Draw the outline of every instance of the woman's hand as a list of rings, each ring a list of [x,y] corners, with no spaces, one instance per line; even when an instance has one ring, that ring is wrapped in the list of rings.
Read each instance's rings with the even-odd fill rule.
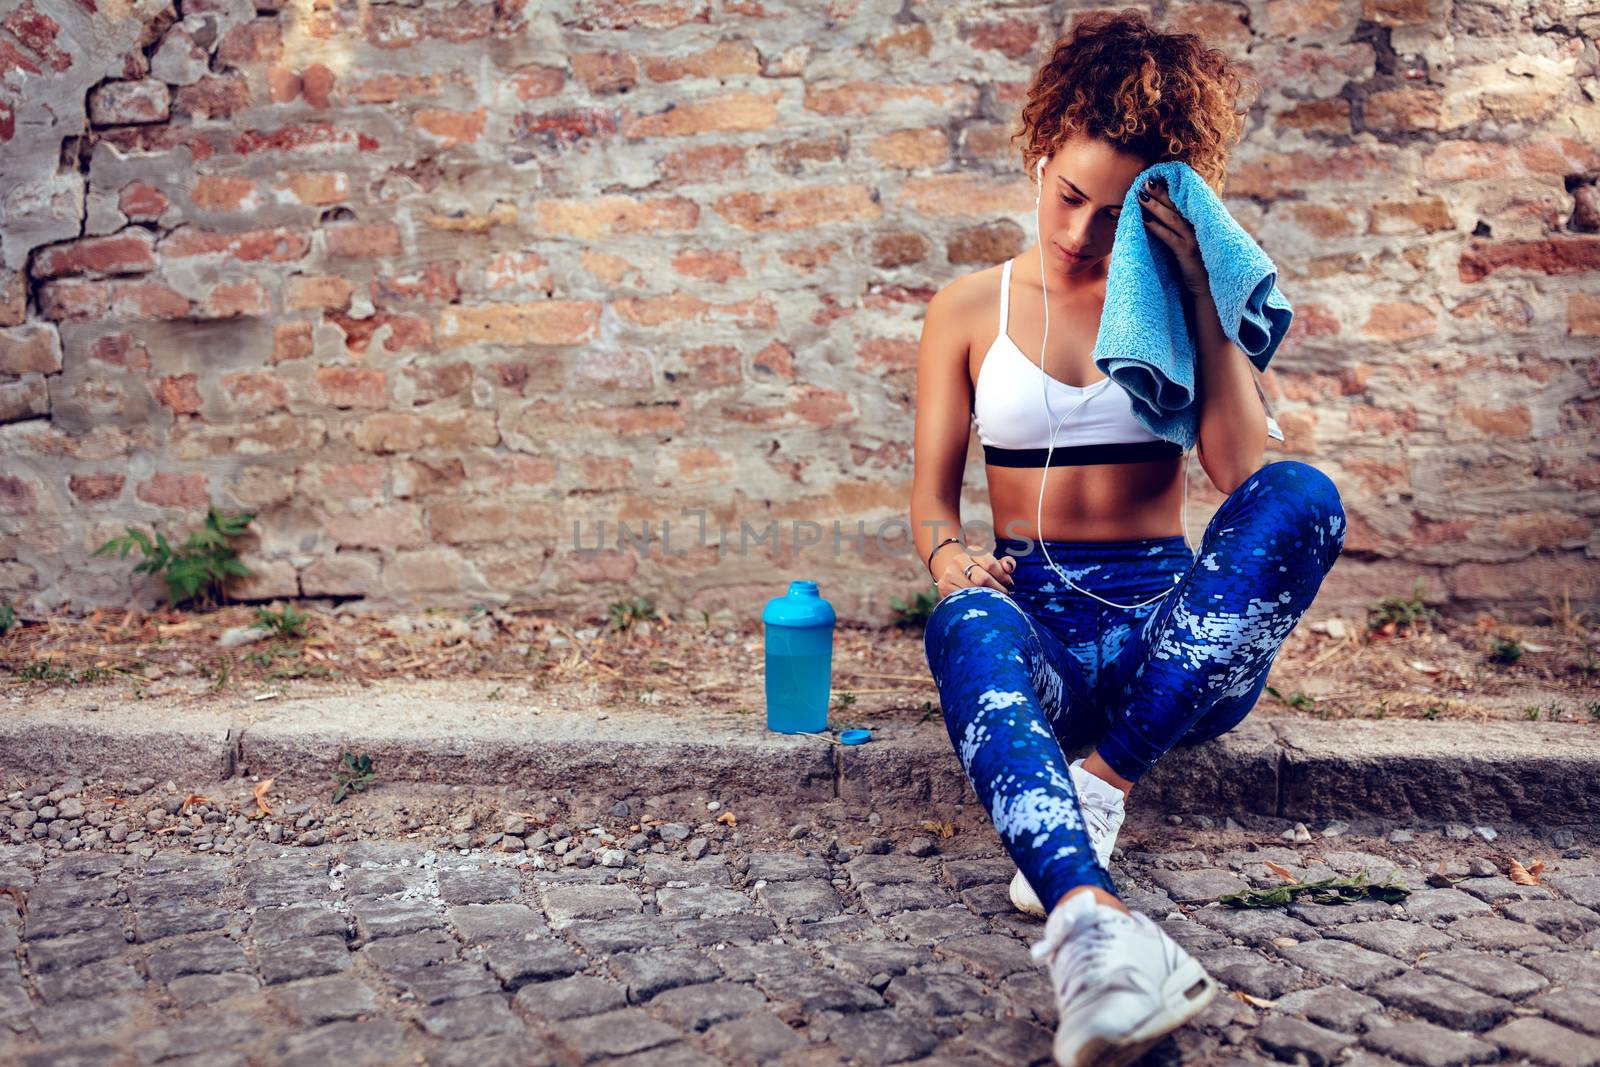
[[[946,551],[937,557],[938,576],[936,586],[942,598],[959,589],[974,586],[986,586],[1007,592],[1014,583],[1011,574],[1015,567],[1015,560],[1010,557],[998,561],[991,553],[972,554],[967,546],[961,546],[964,551]]]
[[[1173,253],[1177,261],[1184,286],[1191,294],[1198,295],[1210,291],[1208,278],[1193,229],[1168,196],[1164,179],[1156,178],[1153,183],[1140,191],[1139,196],[1145,210],[1144,221],[1147,231],[1162,241]]]

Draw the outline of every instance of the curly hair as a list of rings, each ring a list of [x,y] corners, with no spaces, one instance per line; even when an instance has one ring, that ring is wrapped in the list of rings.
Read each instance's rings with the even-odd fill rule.
[[[1220,195],[1223,189],[1229,148],[1241,137],[1249,109],[1237,109],[1248,82],[1221,50],[1207,47],[1199,34],[1156,31],[1139,9],[1087,12],[1058,43],[1029,88],[1019,130],[1010,139],[1025,138],[1022,160],[1031,179],[1038,159],[1052,154],[1062,143],[1078,135],[1092,136],[1154,163],[1178,159],[1188,164]]]

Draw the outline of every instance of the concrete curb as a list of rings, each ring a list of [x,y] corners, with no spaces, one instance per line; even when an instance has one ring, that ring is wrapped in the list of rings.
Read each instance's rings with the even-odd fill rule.
[[[939,721],[884,724],[866,747],[844,748],[817,738],[773,734],[757,718],[708,715],[686,708],[612,714],[486,702],[390,700],[381,695],[286,699],[270,704],[151,710],[132,703],[62,709],[0,708],[0,770],[27,777],[167,778],[197,785],[247,770],[290,784],[326,783],[341,749],[372,753],[383,781],[514,786],[577,800],[605,800],[638,792],[757,798],[782,806],[835,799],[887,807],[921,806],[933,812],[975,799]],[[1256,716],[1216,742],[1171,751],[1141,785],[1145,804],[1168,812],[1273,816],[1304,821],[1386,819],[1402,821],[1600,825],[1600,725],[1508,722],[1324,721]]]

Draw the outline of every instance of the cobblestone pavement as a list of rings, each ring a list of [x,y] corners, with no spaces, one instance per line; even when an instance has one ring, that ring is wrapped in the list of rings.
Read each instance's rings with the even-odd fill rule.
[[[839,808],[794,813],[767,831],[705,813],[676,823],[641,817],[620,804],[602,824],[518,825],[518,850],[451,847],[451,837],[292,844],[240,839],[223,854],[168,837],[68,849],[53,836],[0,846],[0,1062],[30,1067],[285,1064],[633,1065],[903,1063],[984,1065],[1049,1063],[1054,1016],[1049,984],[1026,950],[1043,925],[1011,911],[1004,888],[1014,869],[981,818],[942,828],[886,813],[856,820]],[[1454,828],[1282,839],[1283,824],[1139,823],[1135,811],[1113,871],[1128,903],[1156,917],[1232,991],[1148,1056],[1147,1064],[1298,1062],[1314,1064],[1600,1063],[1600,867],[1587,840]],[[1269,861],[1306,878],[1396,870],[1415,890],[1402,906],[1377,903],[1238,910],[1211,903],[1219,894],[1280,883]],[[1502,873],[1505,856],[1546,860],[1541,886],[1516,885]],[[40,792],[11,796],[13,810],[41,810],[30,806]]]

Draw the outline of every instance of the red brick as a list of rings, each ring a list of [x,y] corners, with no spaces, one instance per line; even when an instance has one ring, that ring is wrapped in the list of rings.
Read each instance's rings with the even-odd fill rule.
[[[287,393],[284,383],[276,376],[270,373],[254,371],[245,371],[224,375],[220,382],[221,389],[231,408],[252,415],[261,415],[285,408],[287,404]]]
[[[1502,269],[1518,269],[1546,275],[1595,272],[1600,269],[1600,237],[1573,237],[1568,238],[1517,240],[1497,242],[1475,241],[1462,253],[1459,264],[1459,279],[1464,282],[1477,282]]]
[[[394,504],[377,507],[361,513],[330,516],[325,523],[326,531],[341,546],[350,545],[360,547],[419,547],[427,544],[429,539],[423,524],[421,508],[413,504]]]
[[[253,277],[237,281],[220,283],[209,290],[191,313],[198,319],[222,319],[243,316],[265,316],[271,311],[271,299],[262,283]]]
[[[132,370],[149,370],[151,366],[150,354],[144,343],[127,333],[117,333],[102,336],[91,343],[89,349],[90,358]]]
[[[439,108],[422,108],[413,113],[412,122],[415,127],[436,141],[441,148],[449,148],[478,141],[482,138],[486,125],[487,109],[482,107],[471,113]]]
[[[33,485],[19,476],[0,474],[0,513],[15,516],[23,516],[33,514],[37,507],[37,495]]]
[[[101,502],[115,499],[120,496],[125,483],[125,475],[114,472],[88,472],[72,474],[69,479],[69,488],[75,498],[86,503]]]
[[[158,506],[187,508],[204,507],[208,502],[204,473],[159,472],[135,486],[135,494],[139,499]]]
[[[225,119],[254,105],[249,83],[243,75],[236,72],[222,74],[208,74],[193,84],[179,87],[175,90],[172,109],[175,114],[198,119]]]
[[[169,207],[170,202],[166,195],[155,187],[136,180],[123,187],[119,194],[119,209],[131,221],[156,221]]]
[[[107,314],[119,318],[148,319],[174,319],[190,317],[193,309],[189,300],[165,284],[150,281],[131,283],[112,283],[109,296]]]
[[[283,53],[283,43],[277,17],[255,19],[235,27],[225,35],[217,47],[216,61],[229,66],[240,67],[276,62]]]
[[[340,408],[359,407],[381,409],[388,405],[386,372],[375,369],[344,366],[319,367],[315,374],[315,381],[325,403]]]
[[[325,109],[330,106],[331,96],[337,82],[337,77],[333,71],[325,65],[318,63],[304,68],[300,74],[301,91],[308,105],[316,109]]]
[[[0,328],[0,374],[20,376],[27,373],[54,374],[62,370],[62,353],[59,332],[54,326],[46,323],[31,323],[25,326],[10,328]]]
[[[223,255],[245,262],[291,262],[304,258],[310,250],[310,242],[307,234],[280,227],[269,229],[224,233],[186,226],[169,233],[161,242],[158,250],[163,257],[184,257],[208,255]]]
[[[314,348],[312,323],[285,323],[277,325],[274,329],[274,344],[270,362],[275,364],[289,360],[305,358],[313,354]]]
[[[159,403],[179,414],[193,414],[199,412],[202,402],[197,386],[197,376],[193,373],[160,377],[154,381],[152,389],[153,394]]]
[[[47,247],[39,252],[33,260],[32,273],[35,278],[55,278],[70,275],[100,275],[145,273],[156,269],[155,240],[151,232],[140,227],[131,227],[114,235],[78,239]]]
[[[49,69],[57,73],[66,72],[73,64],[72,55],[58,46],[56,39],[61,27],[54,19],[38,11],[31,0],[25,0],[17,8],[10,12],[0,24],[12,33],[26,47],[41,58]]]
[[[195,178],[190,191],[191,200],[197,207],[209,212],[235,212],[257,210],[261,205],[256,195],[256,186],[253,179],[241,176],[221,175],[200,175]]]
[[[399,255],[402,250],[399,228],[390,223],[363,223],[347,222],[329,225],[324,228],[328,255],[338,257],[370,257]]]

